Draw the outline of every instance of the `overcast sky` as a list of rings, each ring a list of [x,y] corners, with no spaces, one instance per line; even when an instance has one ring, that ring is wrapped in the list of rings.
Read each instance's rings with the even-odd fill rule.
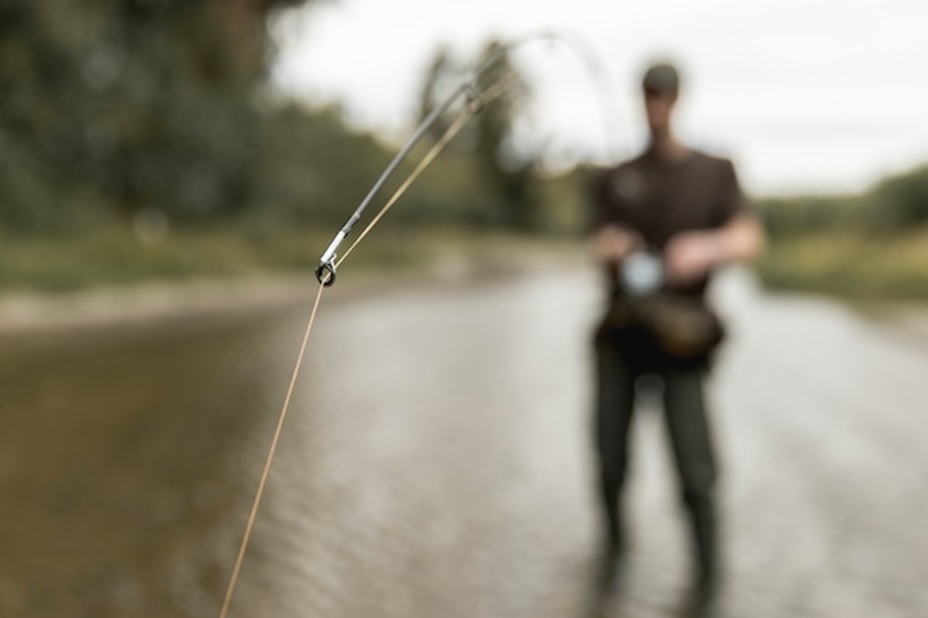
[[[566,31],[585,41],[605,65],[614,94],[610,105],[621,122],[619,135],[608,136],[614,150],[630,153],[641,147],[644,138],[638,92],[641,68],[652,58],[671,57],[683,68],[686,82],[678,124],[681,135],[693,145],[735,158],[745,187],[756,194],[860,190],[883,175],[928,160],[928,1],[924,0],[549,0],[343,0],[286,16],[278,26],[282,49],[275,71],[275,81],[285,91],[314,102],[342,103],[352,123],[400,139],[411,129],[423,74],[439,44],[465,59],[473,57],[489,36],[509,38],[542,29]],[[581,61],[565,47],[537,44],[521,47],[514,59],[530,80],[536,100],[523,139],[562,157],[601,158],[605,127],[600,104]]]

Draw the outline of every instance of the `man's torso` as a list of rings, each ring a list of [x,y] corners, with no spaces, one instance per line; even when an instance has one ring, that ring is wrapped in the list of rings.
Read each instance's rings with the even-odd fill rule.
[[[662,253],[670,239],[682,232],[719,229],[744,206],[731,161],[692,151],[685,159],[677,161],[663,161],[648,153],[605,172],[597,189],[595,223],[599,226],[613,224],[639,232],[650,250]],[[703,296],[708,278],[668,291],[689,296]]]

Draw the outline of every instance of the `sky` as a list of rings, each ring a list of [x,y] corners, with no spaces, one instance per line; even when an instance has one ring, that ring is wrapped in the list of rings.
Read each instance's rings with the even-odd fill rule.
[[[610,97],[598,96],[586,66],[569,46],[536,43],[520,46],[512,58],[531,86],[533,103],[517,134],[524,150],[539,149],[556,165],[581,160],[601,162],[635,154],[645,143],[639,86],[642,69],[655,59],[671,59],[682,69],[684,82],[677,122],[678,134],[692,146],[735,159],[744,188],[755,195],[849,192],[861,191],[888,174],[903,171],[928,160],[928,2],[921,0],[586,0],[341,0],[283,14],[274,29],[281,48],[272,74],[280,91],[313,104],[339,104],[353,125],[400,143],[414,127],[419,89],[436,50],[443,45],[463,61],[471,61],[490,37],[508,40],[541,30],[563,32],[578,42],[604,66]]]

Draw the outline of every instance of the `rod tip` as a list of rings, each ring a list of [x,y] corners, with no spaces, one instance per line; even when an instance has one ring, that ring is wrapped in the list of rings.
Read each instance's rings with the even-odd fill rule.
[[[336,277],[336,270],[335,265],[331,262],[321,262],[315,272],[316,278],[321,285],[328,288],[334,284]]]

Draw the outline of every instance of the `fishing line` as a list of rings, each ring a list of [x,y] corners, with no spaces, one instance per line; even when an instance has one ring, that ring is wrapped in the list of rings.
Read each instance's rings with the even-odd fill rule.
[[[340,266],[351,253],[394,205],[424,170],[441,152],[444,148],[459,132],[471,117],[469,114],[460,114],[442,137],[427,154],[391,197],[377,214],[364,229],[335,264],[336,268]]]
[[[620,141],[623,122],[618,113],[620,107],[617,103],[619,98],[613,88],[604,64],[598,51],[582,36],[572,31],[561,28],[560,30],[541,30],[530,32],[503,45],[478,68],[477,73],[484,71],[510,53],[530,43],[544,41],[550,44],[560,44],[575,54],[585,69],[600,109],[600,115],[604,128],[603,156],[607,162],[627,155]]]
[[[233,598],[265,488],[295,387],[324,290],[329,284],[325,277],[320,283],[299,351],[258,486],[224,599],[219,618],[226,618]],[[400,198],[418,177],[459,133],[470,119],[503,94],[517,82],[516,78],[510,75],[507,79],[502,79],[483,92],[473,91],[468,98],[466,106],[411,173],[407,177],[345,253],[339,262],[340,265]]]
[[[290,404],[295,386],[304,357],[307,345],[315,320],[325,286],[320,284],[312,309],[302,341],[286,395],[258,486],[252,507],[227,589],[219,618],[226,618],[238,580],[246,551],[252,533],[258,510],[266,485],[272,463]]]
[[[542,31],[525,35],[499,47],[476,67],[469,78],[464,81],[424,119],[378,179],[357,208],[337,233],[321,256],[316,271],[317,280],[325,286],[332,286],[336,280],[337,266],[344,260],[338,260],[337,252],[376,195],[415,146],[428,131],[455,102],[463,96],[472,97],[479,91],[477,82],[481,75],[505,58],[514,50],[527,44],[540,41],[563,44],[577,53],[595,86],[602,108],[603,119],[607,136],[619,134],[614,127],[619,125],[617,121],[610,122],[615,116],[609,112],[618,108],[610,102],[613,98],[605,72],[594,51],[580,37],[563,35],[553,31]]]
[[[231,603],[239,578],[279,441],[325,288],[334,284],[337,269],[407,191],[415,181],[460,132],[469,120],[520,82],[514,73],[498,80],[482,91],[478,87],[478,79],[515,48],[536,40],[560,41],[571,45],[571,41],[551,31],[528,35],[502,46],[482,62],[463,83],[456,88],[448,98],[434,108],[413,133],[371,188],[355,211],[339,231],[321,256],[316,275],[319,285],[272,439],[222,605],[219,618],[227,618]],[[466,98],[464,106],[446,130],[387,200],[384,205],[338,260],[336,252],[378,193],[427,132],[462,97]],[[600,76],[596,71],[590,70],[595,79]]]
[[[492,102],[518,83],[518,77],[510,76],[505,80],[500,80],[493,86],[469,101],[464,109],[400,186],[335,264],[337,269],[351,253],[411,186],[420,175],[458,134],[470,119]]]

